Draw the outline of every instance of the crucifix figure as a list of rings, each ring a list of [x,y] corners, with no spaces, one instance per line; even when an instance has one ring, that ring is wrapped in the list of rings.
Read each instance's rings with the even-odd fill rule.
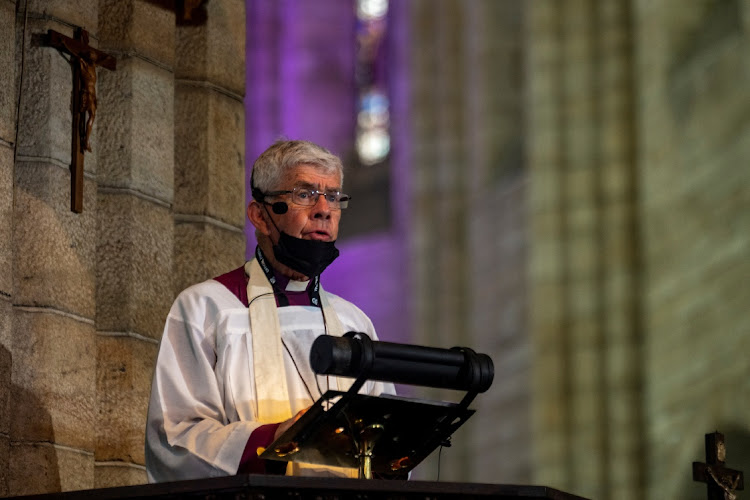
[[[744,488],[742,472],[730,469],[725,467],[726,451],[724,435],[718,432],[705,435],[706,463],[693,462],[693,480],[707,483],[708,500],[734,500],[738,497],[733,493]]]
[[[89,46],[89,33],[81,28],[76,28],[74,38],[69,38],[53,30],[48,30],[48,44],[70,55],[70,62],[73,68],[73,87],[72,110],[73,120],[72,143],[71,182],[71,211],[78,213],[82,212],[83,196],[83,172],[84,152],[91,151],[90,138],[91,132],[96,113],[97,104],[96,93],[96,67],[100,66],[114,71],[116,67],[116,59],[112,56]]]

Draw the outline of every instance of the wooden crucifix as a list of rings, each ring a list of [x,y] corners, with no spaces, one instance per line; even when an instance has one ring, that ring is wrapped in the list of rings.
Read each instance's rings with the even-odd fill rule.
[[[718,432],[705,435],[706,463],[693,462],[693,480],[707,483],[708,500],[732,500],[736,499],[735,491],[744,489],[743,472],[730,469],[725,467],[726,451],[724,435]]]
[[[96,113],[97,104],[96,93],[96,67],[100,66],[112,70],[116,70],[116,59],[112,56],[89,46],[89,39],[88,32],[81,28],[77,28],[72,39],[53,30],[48,30],[47,44],[70,55],[70,62],[73,69],[72,120],[71,196],[71,210],[76,213],[81,213],[83,208],[83,175],[84,155],[86,151],[91,151],[90,138],[92,128]]]

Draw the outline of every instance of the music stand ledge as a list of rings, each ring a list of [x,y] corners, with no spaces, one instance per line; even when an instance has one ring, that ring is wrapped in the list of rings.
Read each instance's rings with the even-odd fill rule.
[[[383,476],[400,475],[404,476],[451,436],[474,412],[454,403],[425,401],[389,395],[373,396],[356,394],[344,399],[345,392],[328,391],[291,427],[261,454],[261,458],[359,469],[360,478],[372,479],[373,473]]]

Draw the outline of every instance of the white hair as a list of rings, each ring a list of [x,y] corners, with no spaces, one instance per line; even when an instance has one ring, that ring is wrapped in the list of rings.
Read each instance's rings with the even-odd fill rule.
[[[341,159],[323,147],[308,141],[298,140],[279,140],[273,144],[255,160],[251,175],[252,187],[260,192],[265,193],[279,189],[282,180],[287,172],[301,164],[312,165],[325,174],[338,173],[340,180],[340,185],[343,185],[343,167]]]

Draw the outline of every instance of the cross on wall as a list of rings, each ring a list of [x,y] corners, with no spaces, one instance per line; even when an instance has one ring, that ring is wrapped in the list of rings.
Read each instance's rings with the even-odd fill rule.
[[[72,115],[72,151],[70,168],[71,172],[71,210],[76,213],[81,213],[83,208],[83,177],[84,155],[86,151],[91,151],[90,142],[90,136],[97,108],[96,91],[96,68],[100,66],[113,71],[116,69],[116,58],[89,45],[89,36],[87,31],[81,28],[76,28],[73,39],[53,30],[48,30],[47,37],[47,44],[71,56],[70,62],[73,69]]]
[[[733,491],[744,489],[743,472],[725,467],[726,455],[726,448],[723,434],[715,432],[705,435],[706,463],[698,462],[693,462],[693,480],[707,483],[707,500],[733,500],[737,498]]]

